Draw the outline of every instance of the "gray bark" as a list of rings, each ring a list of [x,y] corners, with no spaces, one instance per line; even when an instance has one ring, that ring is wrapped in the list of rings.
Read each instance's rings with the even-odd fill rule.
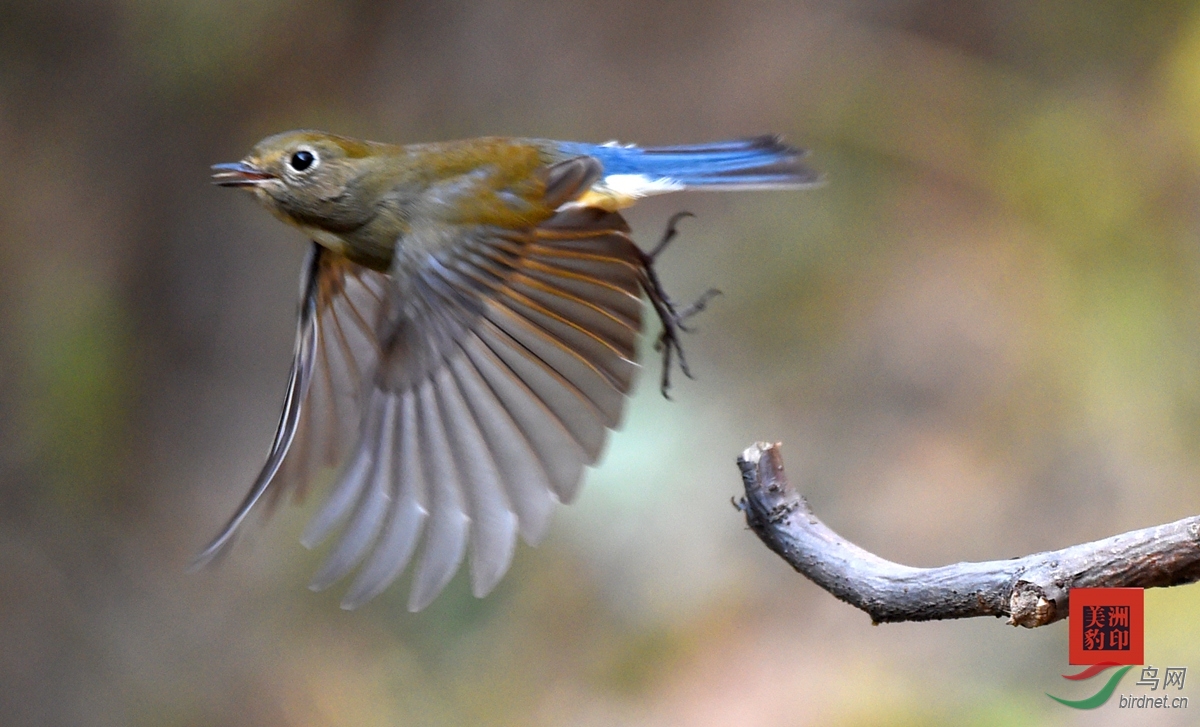
[[[1200,581],[1200,516],[1118,535],[1098,541],[1002,561],[966,562],[934,568],[915,568],[887,561],[845,540],[816,517],[803,497],[787,483],[779,444],[756,443],[738,458],[747,496],[737,504],[751,528],[767,546],[805,576],[836,597],[865,611],[875,623],[965,618],[979,616],[1007,616],[1009,624],[1034,628],[1066,617],[1071,587],[1162,587]]]

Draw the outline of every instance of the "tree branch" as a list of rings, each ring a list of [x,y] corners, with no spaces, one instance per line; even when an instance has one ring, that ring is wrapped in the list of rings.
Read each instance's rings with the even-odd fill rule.
[[[865,611],[875,623],[963,618],[981,616],[1009,616],[1008,623],[1033,628],[1067,617],[1069,590],[1075,587],[1158,587],[1179,585],[1200,580],[1200,515],[1092,542],[1009,560],[957,564],[934,568],[914,568],[887,561],[838,536],[815,516],[805,500],[787,483],[779,444],[756,443],[738,458],[747,497],[736,504],[761,540],[799,572],[835,596]]]

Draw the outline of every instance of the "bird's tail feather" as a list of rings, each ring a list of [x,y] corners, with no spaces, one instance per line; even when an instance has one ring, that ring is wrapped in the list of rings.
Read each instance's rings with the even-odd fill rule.
[[[691,188],[713,190],[782,189],[811,186],[820,182],[820,175],[801,163],[805,151],[786,145],[778,136],[767,136],[702,144],[640,148],[636,146],[575,144],[564,144],[564,152],[595,157],[603,164],[605,179],[629,175],[643,177],[648,181],[678,189]]]

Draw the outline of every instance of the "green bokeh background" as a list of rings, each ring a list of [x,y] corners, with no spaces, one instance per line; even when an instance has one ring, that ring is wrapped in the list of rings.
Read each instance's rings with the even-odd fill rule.
[[[826,522],[867,549],[915,565],[1009,557],[1180,518],[1200,510],[1200,6],[1186,2],[715,2],[388,1],[10,0],[0,3],[0,622],[0,714],[4,725],[1026,725],[1139,723],[1112,705],[1085,715],[1051,702],[1044,691],[1076,699],[1084,688],[1066,682],[1066,624],[1030,631],[985,621],[880,626],[801,579],[758,543],[728,502],[741,488],[733,458],[753,440],[782,440],[791,476]],[[621,429],[573,507],[560,509],[544,544],[518,548],[512,571],[487,600],[472,599],[462,574],[426,612],[406,613],[404,582],[355,613],[338,610],[339,590],[314,595],[303,587],[322,556],[295,545],[311,502],[256,526],[219,568],[189,576],[184,567],[240,499],[271,440],[289,361],[302,240],[239,195],[208,186],[208,164],[236,160],[264,134],[308,126],[393,142],[494,134],[674,144],[775,131],[806,147],[830,183],[815,192],[676,196],[648,201],[628,214],[644,245],[679,208],[696,212],[660,266],[668,288],[682,299],[715,285],[724,291],[686,342],[697,380],[679,380],[673,404],[658,397],[653,357]],[[1147,592],[1147,660],[1200,670],[1200,589]],[[1155,724],[1190,724],[1186,714],[1154,714]]]

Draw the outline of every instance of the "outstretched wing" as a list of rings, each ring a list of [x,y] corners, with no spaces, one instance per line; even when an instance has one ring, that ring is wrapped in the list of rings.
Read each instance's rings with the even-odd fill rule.
[[[509,567],[517,534],[534,543],[543,535],[554,500],[572,500],[585,465],[596,462],[610,429],[618,423],[637,367],[633,360],[641,323],[645,262],[621,216],[589,207],[565,208],[541,223],[518,229],[480,224],[415,226],[387,277],[317,249],[310,270],[287,405],[266,467],[230,525],[205,553],[218,550],[277,475],[302,484],[319,465],[336,460],[351,438],[355,443],[338,481],[302,539],[310,547],[340,528],[340,535],[312,585],[324,588],[362,565],[342,604],[351,609],[379,593],[405,569],[425,533],[409,605],[415,611],[428,604],[454,575],[470,544],[473,592],[480,596],[490,591]],[[582,193],[598,173],[593,159],[563,162],[547,171],[544,198],[554,208]],[[448,244],[421,244],[427,235],[453,235]]]
[[[609,429],[618,423],[636,369],[635,348],[642,321],[642,258],[620,216],[592,209],[567,210],[535,228],[520,231],[465,227],[454,245],[425,255],[408,269],[404,287],[395,285],[380,328],[383,353],[371,390],[365,396],[361,435],[348,467],[304,537],[307,545],[315,544],[344,522],[341,538],[314,580],[314,587],[326,587],[366,559],[343,604],[352,608],[381,591],[405,568],[422,529],[426,535],[409,605],[414,611],[427,605],[453,576],[470,542],[473,592],[480,596],[491,590],[509,566],[517,533],[535,543],[544,532],[554,499],[572,500],[584,466],[597,460]]]

